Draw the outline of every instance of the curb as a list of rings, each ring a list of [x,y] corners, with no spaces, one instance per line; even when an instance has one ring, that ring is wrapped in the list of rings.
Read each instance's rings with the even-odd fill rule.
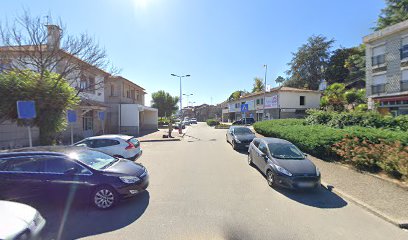
[[[321,181],[321,184],[324,188],[341,196],[358,205],[363,208],[369,212],[394,225],[402,229],[408,229],[408,221],[402,222],[396,220],[384,213],[374,207],[371,206],[367,204],[362,201],[355,198],[347,194],[340,190],[339,190],[323,181]]]

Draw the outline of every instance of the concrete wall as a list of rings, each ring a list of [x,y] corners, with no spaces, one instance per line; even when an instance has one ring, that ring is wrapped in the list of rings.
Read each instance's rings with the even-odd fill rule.
[[[158,129],[158,111],[153,111],[145,110],[141,113],[143,113],[143,124],[141,127],[142,130],[154,130]]]
[[[285,92],[281,91],[283,92],[279,92],[279,102],[280,108],[319,108],[320,104],[320,94],[318,93],[302,92]],[[300,105],[300,96],[305,96],[305,105]]]
[[[1,124],[0,125],[0,150],[8,149],[12,149],[16,148],[25,147],[29,146],[28,134],[28,130],[27,127],[20,127],[15,123],[13,123],[9,121],[6,121]],[[32,134],[33,146],[38,145],[39,141],[39,130],[37,127],[33,127],[32,129],[31,127]]]

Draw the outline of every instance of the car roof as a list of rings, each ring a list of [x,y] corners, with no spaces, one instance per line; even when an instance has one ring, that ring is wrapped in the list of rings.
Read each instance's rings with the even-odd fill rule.
[[[67,146],[42,146],[40,147],[31,147],[8,150],[0,152],[0,158],[7,158],[14,157],[43,155],[58,156],[65,156],[69,153],[78,151],[91,150],[85,147]]]
[[[133,136],[117,134],[108,134],[104,135],[94,136],[86,138],[87,139],[91,140],[96,139],[121,139],[126,141],[132,138],[133,138]]]
[[[256,139],[262,140],[268,144],[273,143],[279,143],[288,144],[292,144],[292,143],[286,140],[277,138],[263,137],[265,138],[258,138]]]

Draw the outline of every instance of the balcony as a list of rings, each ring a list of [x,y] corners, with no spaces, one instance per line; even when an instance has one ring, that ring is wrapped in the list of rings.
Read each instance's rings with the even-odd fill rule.
[[[372,94],[376,94],[383,93],[385,92],[385,88],[386,84],[379,84],[377,85],[373,85],[372,88]]]
[[[378,67],[383,64],[385,64],[385,54],[380,54],[382,55],[373,56],[372,59],[372,66],[374,67]]]
[[[406,91],[408,91],[408,80],[402,80],[400,83],[400,90],[401,92]]]

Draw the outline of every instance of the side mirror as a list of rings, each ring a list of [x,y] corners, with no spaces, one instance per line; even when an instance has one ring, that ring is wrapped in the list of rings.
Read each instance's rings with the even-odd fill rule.
[[[73,168],[71,168],[67,170],[63,173],[66,175],[75,175],[73,174],[77,173],[77,169]]]
[[[303,153],[304,157],[306,158],[308,155],[309,154]]]

